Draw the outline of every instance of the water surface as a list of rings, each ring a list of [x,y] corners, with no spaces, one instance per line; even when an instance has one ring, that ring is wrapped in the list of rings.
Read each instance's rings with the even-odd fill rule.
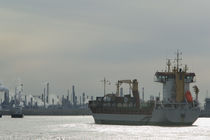
[[[3,116],[0,120],[0,139],[9,139],[13,140],[15,139],[19,140],[26,139],[70,139],[80,139],[84,140],[100,139],[104,140],[111,139],[115,140],[116,139],[122,140],[135,139],[170,139],[175,140],[179,139],[194,140],[203,139],[210,140],[210,118],[199,118],[192,126],[184,127],[171,127],[149,126],[135,126],[113,125],[100,125],[94,124],[94,120],[93,120],[92,116],[26,116],[22,119],[15,119],[8,116]]]

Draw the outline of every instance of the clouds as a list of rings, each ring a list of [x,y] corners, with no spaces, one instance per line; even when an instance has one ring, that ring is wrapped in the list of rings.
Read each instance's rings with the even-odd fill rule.
[[[208,5],[208,1],[203,2],[195,1],[126,1],[122,0],[102,1],[92,0],[88,1],[80,0],[74,1],[64,0],[60,1],[54,0],[47,0],[43,1],[39,0],[33,1],[23,0],[21,1],[2,1],[0,7],[0,57],[1,71],[0,76],[6,85],[12,87],[11,82],[15,77],[21,77],[26,84],[25,86],[31,93],[37,93],[41,91],[39,83],[44,80],[49,80],[55,88],[55,93],[57,88],[64,90],[74,84],[78,87],[79,92],[86,91],[92,95],[102,94],[99,81],[105,76],[114,81],[121,79],[136,78],[141,79],[140,82],[149,93],[157,93],[162,89],[153,82],[153,76],[155,71],[164,69],[165,58],[173,58],[175,50],[180,49],[183,53],[186,60],[200,77],[199,82],[203,89],[209,88],[206,83],[210,82],[203,72],[209,75],[208,68],[204,63],[208,63],[210,41],[209,43],[210,31],[210,11]],[[114,92],[115,87],[111,88]]]

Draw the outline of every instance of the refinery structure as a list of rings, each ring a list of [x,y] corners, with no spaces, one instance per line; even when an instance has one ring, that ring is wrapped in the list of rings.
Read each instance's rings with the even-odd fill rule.
[[[26,115],[85,115],[90,114],[90,112],[87,104],[89,100],[93,100],[93,96],[89,96],[87,95],[83,92],[81,96],[77,96],[75,91],[75,87],[73,84],[71,92],[68,88],[66,95],[60,95],[62,96],[55,95],[51,95],[50,92],[50,84],[48,81],[43,88],[43,93],[40,95],[36,96],[30,95],[26,95],[25,91],[24,93],[24,88],[22,83],[18,84],[15,88],[15,92],[14,95],[10,94],[9,89],[4,86],[1,83],[0,88],[0,93],[4,96],[0,96],[3,97],[0,101],[0,114],[4,114],[9,115],[13,113],[17,107],[21,109],[23,114]]]
[[[190,83],[195,83],[195,73],[188,72],[187,65],[183,68],[180,67],[180,54],[177,50],[176,62],[174,66],[171,66],[171,62],[172,61],[168,60],[167,65],[167,70],[164,72],[155,72],[155,82],[161,83],[163,88],[163,100],[160,100],[160,97],[156,97],[152,96],[149,101],[144,101],[144,92],[141,100],[139,97],[138,82],[136,79],[132,80],[119,80],[117,83],[117,88],[116,93],[107,94],[102,97],[98,97],[93,101],[89,101],[89,106],[92,112],[95,123],[100,124],[120,124],[143,125],[192,125],[196,121],[200,114],[200,109],[198,101],[198,93],[199,91],[197,86],[193,86],[196,95],[196,99],[193,99],[190,90]],[[130,93],[121,97],[120,92],[120,84],[128,84],[132,90],[132,94]]]

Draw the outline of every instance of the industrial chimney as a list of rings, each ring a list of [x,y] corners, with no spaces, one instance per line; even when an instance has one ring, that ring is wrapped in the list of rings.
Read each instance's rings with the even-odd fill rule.
[[[49,81],[47,84],[47,92],[46,90],[47,93],[47,97],[46,102],[49,103]]]
[[[75,93],[75,88],[73,84],[72,89],[72,96],[73,106],[76,106],[76,102]]]

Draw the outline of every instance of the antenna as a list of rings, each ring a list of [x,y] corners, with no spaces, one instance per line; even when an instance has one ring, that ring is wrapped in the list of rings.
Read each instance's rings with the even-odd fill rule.
[[[179,49],[178,51],[177,49],[176,56],[175,60],[177,64],[177,72],[179,69],[180,63],[179,65],[180,60],[181,60],[183,59],[179,57],[183,54],[180,52],[179,53]]]
[[[111,82],[107,80],[106,79],[105,77],[103,81],[102,79],[101,82],[103,82],[104,86],[104,97],[106,94],[106,84],[111,85]]]
[[[170,60],[172,59],[167,59],[167,63],[166,63],[168,70],[169,73],[170,71],[171,64]]]
[[[189,69],[187,65],[186,66],[185,64],[184,70],[186,73]]]

